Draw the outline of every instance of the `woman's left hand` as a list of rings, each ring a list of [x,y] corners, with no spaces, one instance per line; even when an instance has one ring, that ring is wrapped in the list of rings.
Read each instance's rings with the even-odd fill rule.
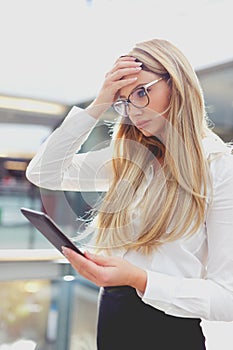
[[[92,254],[85,252],[85,257],[75,252],[71,249],[65,248],[63,246],[63,253],[77,272],[84,277],[95,284],[100,287],[111,286],[115,286],[126,285],[131,286],[138,290],[142,293],[145,291],[147,276],[146,272],[142,269],[121,258],[112,256],[104,256]]]

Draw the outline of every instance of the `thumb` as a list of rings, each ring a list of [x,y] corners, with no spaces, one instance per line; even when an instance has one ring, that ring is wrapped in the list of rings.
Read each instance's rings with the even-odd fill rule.
[[[94,262],[98,265],[105,266],[109,265],[110,261],[109,262],[109,257],[104,256],[90,253],[87,251],[84,253],[86,257],[90,260]]]

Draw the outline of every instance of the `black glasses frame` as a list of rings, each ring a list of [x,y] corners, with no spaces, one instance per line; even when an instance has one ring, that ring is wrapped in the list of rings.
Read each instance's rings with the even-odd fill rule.
[[[147,90],[148,88],[162,80],[163,80],[163,77],[161,77],[159,78],[139,87],[137,87],[131,91],[127,99],[120,99],[113,103],[112,106],[117,113],[124,117],[128,117],[128,111],[130,103],[135,107],[141,109],[141,108],[145,108],[150,102],[149,94]],[[144,89],[145,92],[147,97],[147,102],[143,106],[139,106],[134,103],[130,100],[131,95],[136,91],[140,89]]]

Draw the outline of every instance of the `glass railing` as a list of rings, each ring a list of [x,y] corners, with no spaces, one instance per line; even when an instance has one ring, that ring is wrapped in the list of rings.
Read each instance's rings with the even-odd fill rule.
[[[26,258],[20,257],[19,251],[15,251],[15,260],[12,260],[12,256],[2,258],[1,265],[0,290],[0,298],[5,301],[0,304],[0,350],[71,350],[96,349],[96,325],[98,288],[75,274],[70,265],[63,260],[60,261],[50,260],[35,250],[34,260],[28,261],[30,258],[30,253]]]

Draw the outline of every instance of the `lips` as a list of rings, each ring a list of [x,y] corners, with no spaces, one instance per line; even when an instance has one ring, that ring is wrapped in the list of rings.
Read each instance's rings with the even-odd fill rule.
[[[136,127],[140,129],[140,128],[143,129],[149,122],[149,120],[144,120],[146,121],[139,121],[135,123]]]

